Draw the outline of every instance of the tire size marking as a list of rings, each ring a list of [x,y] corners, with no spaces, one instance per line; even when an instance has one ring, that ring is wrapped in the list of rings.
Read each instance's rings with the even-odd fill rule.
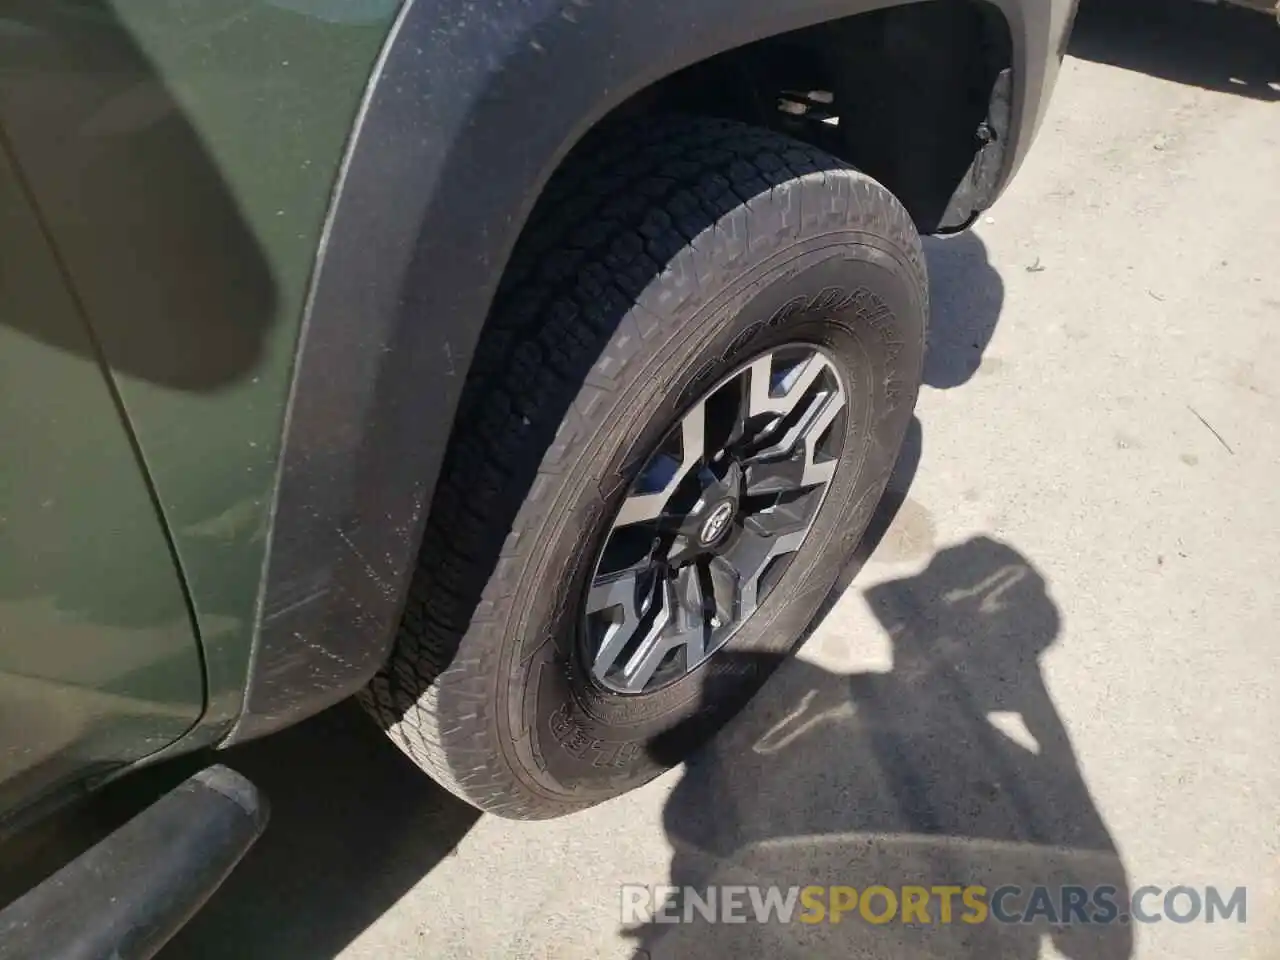
[[[573,720],[568,706],[562,704],[549,717],[550,733],[564,751],[576,760],[587,761],[589,753],[595,755],[590,761],[594,767],[622,769],[630,765],[642,750],[642,744],[635,742],[610,743],[590,736]]]

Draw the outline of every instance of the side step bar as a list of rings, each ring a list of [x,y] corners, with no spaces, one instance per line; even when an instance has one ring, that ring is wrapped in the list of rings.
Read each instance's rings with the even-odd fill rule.
[[[252,782],[220,764],[192,776],[113,833],[0,912],[0,960],[143,960],[154,956],[212,895],[264,830],[268,817],[268,805]]]

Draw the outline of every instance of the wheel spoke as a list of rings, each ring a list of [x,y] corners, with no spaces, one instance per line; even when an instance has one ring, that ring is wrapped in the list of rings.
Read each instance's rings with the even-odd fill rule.
[[[681,440],[681,459],[665,480],[660,490],[632,494],[625,500],[614,522],[614,529],[637,523],[658,521],[662,519],[664,509],[672,494],[686,476],[706,456],[705,444],[706,418],[705,403],[699,403],[683,417],[676,431]]]
[[[624,649],[630,645],[651,603],[656,602],[652,585],[645,589],[641,581],[642,568],[633,568],[597,578],[588,591],[586,610],[588,614],[609,614],[593,663],[593,671],[600,680],[612,669]],[[658,611],[654,622],[664,621],[664,611]]]
[[[782,456],[792,453],[803,443],[811,438],[816,442],[830,425],[845,405],[843,393],[838,390],[824,390],[814,393],[797,411],[794,421],[785,432],[774,438],[768,447],[758,452],[753,459],[764,459]]]
[[[716,562],[725,565],[732,574],[736,584],[737,619],[742,619],[750,615],[759,603],[759,580],[772,560],[798,550],[807,532],[807,525],[786,533],[771,535],[759,531],[757,524],[748,523],[744,527],[734,546],[721,557],[716,558]]]
[[[676,577],[675,590],[678,597],[678,614],[673,618],[681,633],[701,629],[714,609],[714,597],[707,594],[695,564],[689,564],[681,569]],[[710,611],[707,604],[711,605]]]
[[[803,464],[795,460],[789,459],[760,460],[749,464],[745,471],[744,492],[749,496],[762,496],[787,492],[798,489],[803,475]]]
[[[663,614],[657,627],[649,631],[623,667],[619,676],[614,679],[626,692],[636,693],[641,692],[670,652],[681,642],[679,633],[667,629],[678,606],[674,583],[668,579],[663,586]]]
[[[824,438],[847,405],[844,386],[831,358],[819,347],[792,343],[756,360],[717,384],[675,424],[633,482],[595,567],[635,564],[629,568],[595,576],[586,600],[590,671],[602,684],[621,694],[645,693],[699,667],[753,613],[782,570],[775,562],[799,550],[825,497],[839,457],[828,455]]]
[[[707,563],[716,610],[716,615],[724,626],[731,627],[741,619],[737,594],[737,574],[727,564],[718,562],[719,558],[714,557]]]
[[[686,671],[703,660],[710,637],[710,620],[715,614],[715,598],[696,565],[690,565],[681,570],[678,580],[678,588],[684,601],[679,620],[680,632],[676,640],[684,646],[684,664]]]
[[[793,377],[794,381],[785,396],[767,401],[777,406],[786,405],[782,418],[766,429],[764,434],[771,442],[752,456],[748,464],[748,493],[771,493],[828,483],[834,475],[838,458],[818,459],[818,444],[846,405],[845,394],[834,375],[826,387],[812,390],[819,372],[831,368],[829,362],[815,355],[823,363],[816,372],[812,372],[817,365],[812,359]],[[775,437],[768,436],[780,425],[788,424],[786,430]],[[756,380],[753,372],[753,390]]]
[[[749,420],[751,416],[751,382],[756,375],[754,371],[755,363],[736,378],[737,400],[736,406],[733,412],[733,421],[725,442],[726,447],[731,447],[739,444],[745,439]],[[768,376],[767,369],[764,376]]]
[[[651,494],[640,494],[629,496],[624,502],[614,523],[615,528],[643,522],[660,520],[669,494],[665,492]]]
[[[836,389],[833,393],[825,398],[798,440],[802,446],[804,468],[801,480],[801,487],[829,483],[834,475],[839,458],[833,457],[819,461],[817,447],[823,436],[847,404],[842,390]]]
[[[815,350],[806,360],[792,369],[780,384],[775,384],[772,371],[773,354],[757,359],[750,367],[749,412],[751,416],[770,414],[784,416],[792,412],[822,374],[830,370],[835,380],[833,366],[823,355]],[[774,391],[780,387],[783,391],[775,396]]]
[[[678,643],[672,635],[661,632],[653,632],[648,635],[615,680],[626,693],[641,693],[649,681],[670,652]]]
[[[806,532],[815,514],[820,497],[819,492],[812,491],[797,498],[744,518],[744,529],[746,533],[776,539],[799,533]],[[785,552],[785,548],[774,548]]]
[[[637,595],[640,590],[640,575],[643,571],[644,567],[636,567],[596,577],[588,592],[586,611],[590,613],[603,612],[620,606],[629,613],[638,611],[641,599]]]

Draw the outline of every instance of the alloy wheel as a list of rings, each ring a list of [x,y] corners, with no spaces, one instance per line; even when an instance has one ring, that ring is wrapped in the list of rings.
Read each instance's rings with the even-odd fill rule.
[[[763,602],[803,543],[821,507],[840,456],[848,395],[830,355],[813,344],[790,344],[753,359],[725,378],[682,414],[645,463],[614,518],[595,565],[585,602],[585,655],[594,679],[617,694],[649,693],[678,680],[719,650]]]

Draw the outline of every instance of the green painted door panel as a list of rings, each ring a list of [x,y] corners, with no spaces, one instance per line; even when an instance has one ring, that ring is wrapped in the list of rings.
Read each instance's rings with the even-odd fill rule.
[[[89,336],[10,163],[0,148],[0,818],[72,778],[147,755],[180,737],[197,719],[204,701],[200,657],[180,581],[158,516]]]
[[[0,11],[0,122],[108,364],[174,541],[203,644],[210,697],[202,736],[214,737],[238,712],[252,638],[282,426],[302,311],[331,193],[369,75],[400,0],[7,0]]]

